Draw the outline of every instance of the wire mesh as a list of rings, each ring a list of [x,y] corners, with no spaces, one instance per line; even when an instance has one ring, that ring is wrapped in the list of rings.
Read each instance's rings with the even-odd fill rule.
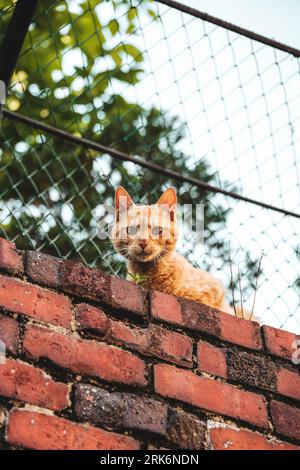
[[[7,108],[67,131],[199,179],[215,186],[295,212],[299,211],[300,165],[298,161],[300,126],[299,58],[154,1],[102,0],[67,0],[54,2],[41,1],[30,28],[8,91]],[[190,233],[182,232],[179,248],[194,264],[214,272],[229,288],[229,300],[233,289],[236,297],[248,310],[252,306],[260,257],[263,250],[262,271],[258,279],[255,313],[265,323],[300,333],[299,219],[218,194],[210,193],[187,182],[183,183],[154,172],[75,144],[66,139],[50,136],[27,125],[6,119],[2,122],[0,184],[0,235],[17,242],[19,248],[32,248],[62,257],[78,258],[87,263],[123,276],[125,264],[113,250],[110,241],[98,237],[98,226],[103,203],[112,203],[114,189],[119,183],[126,187],[136,202],[154,202],[164,188],[170,185],[177,187],[180,203],[205,203],[204,244],[199,243]],[[3,38],[15,2],[1,2],[0,39]],[[234,281],[230,277],[230,258],[234,269]],[[241,273],[241,289],[238,280],[238,266]]]

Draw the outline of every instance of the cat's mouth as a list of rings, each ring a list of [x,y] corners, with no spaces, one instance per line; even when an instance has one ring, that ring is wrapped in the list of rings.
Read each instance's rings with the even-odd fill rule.
[[[155,256],[156,255],[152,253],[140,252],[142,253],[135,254],[135,256],[138,261],[147,262],[154,260]]]
[[[158,254],[153,252],[148,252],[144,250],[143,251],[137,252],[134,253],[134,256],[137,261],[147,263],[145,262],[150,262],[155,260],[158,256]]]

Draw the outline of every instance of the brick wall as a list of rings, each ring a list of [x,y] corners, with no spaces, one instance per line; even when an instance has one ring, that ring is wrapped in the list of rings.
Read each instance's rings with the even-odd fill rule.
[[[278,449],[300,449],[300,367],[293,364],[292,357],[297,358],[294,334],[233,317],[197,303],[154,292],[146,292],[132,283],[89,268],[77,262],[60,260],[40,253],[17,251],[13,243],[0,239],[0,340],[6,345],[6,354],[0,361],[0,448],[63,449]]]

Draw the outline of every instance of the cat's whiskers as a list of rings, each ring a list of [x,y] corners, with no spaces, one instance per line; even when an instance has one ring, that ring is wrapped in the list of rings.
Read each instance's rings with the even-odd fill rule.
[[[120,248],[119,251],[120,254],[125,258],[129,260],[132,259],[132,255],[128,249],[124,248]]]
[[[160,261],[167,252],[168,254],[168,250],[164,248],[162,248],[162,250],[158,253],[157,253],[153,259],[154,262]]]

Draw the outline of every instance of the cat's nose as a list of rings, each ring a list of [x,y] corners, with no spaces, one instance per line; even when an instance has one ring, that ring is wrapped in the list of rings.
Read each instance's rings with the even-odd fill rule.
[[[140,240],[139,243],[139,245],[143,251],[146,247],[147,245],[148,244],[146,240]]]

